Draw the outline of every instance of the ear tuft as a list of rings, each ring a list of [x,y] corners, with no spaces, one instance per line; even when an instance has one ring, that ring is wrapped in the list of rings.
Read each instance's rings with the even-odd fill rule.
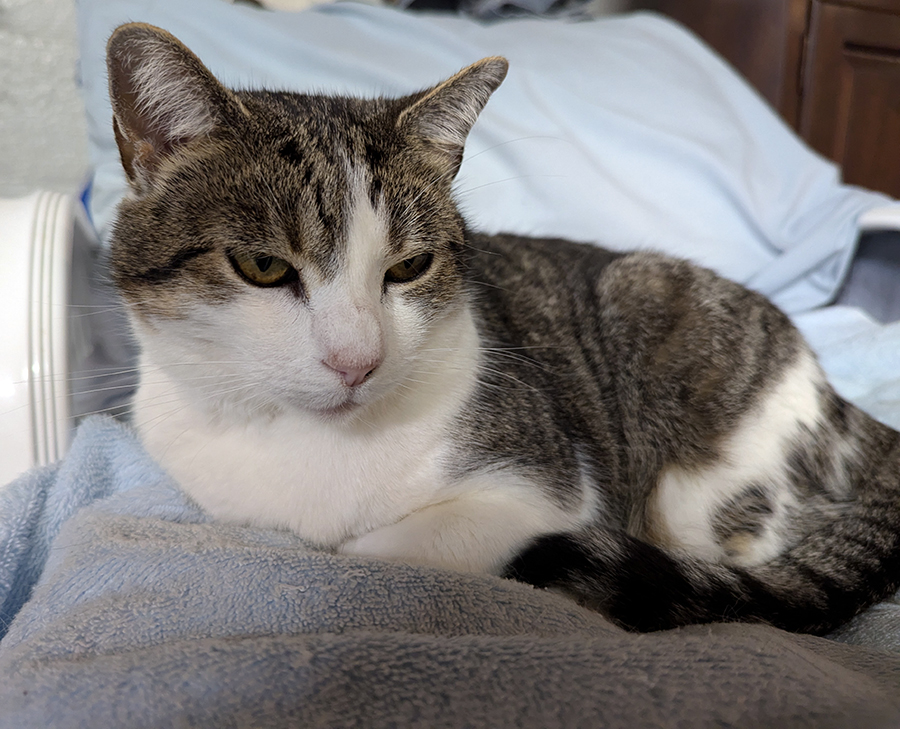
[[[505,78],[508,70],[508,61],[501,57],[489,57],[470,65],[446,81],[413,98],[413,103],[402,112],[397,123],[424,142],[427,148],[440,166],[446,168],[449,178],[455,176],[461,163],[464,145],[469,132],[492,94]]]
[[[223,119],[229,108],[240,106],[232,94],[219,83],[192,52],[173,36],[165,31],[147,24],[133,23],[119,27],[110,38],[107,48],[107,61],[114,130],[123,165],[131,183],[139,189],[150,183],[163,161],[187,143],[210,134]]]

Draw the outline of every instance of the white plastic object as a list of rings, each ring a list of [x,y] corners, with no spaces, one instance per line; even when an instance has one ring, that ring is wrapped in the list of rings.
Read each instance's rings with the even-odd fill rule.
[[[70,401],[68,391],[68,353],[67,328],[73,229],[73,198],[63,194],[41,191],[22,198],[0,200],[0,372],[0,487],[27,469],[56,461],[64,455],[71,437]]]
[[[890,230],[900,230],[900,203],[896,203],[870,209],[860,215],[858,219],[858,226],[861,231]]]

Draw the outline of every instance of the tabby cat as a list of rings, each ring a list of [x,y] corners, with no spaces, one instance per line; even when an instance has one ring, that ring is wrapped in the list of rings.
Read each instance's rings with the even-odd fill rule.
[[[134,406],[134,422],[147,448],[205,511],[223,521],[292,530],[312,543],[338,552],[505,576],[562,591],[628,629],[649,630],[708,621],[763,621],[795,631],[826,632],[897,589],[900,581],[899,435],[835,395],[810,350],[785,315],[760,295],[687,262],[647,252],[622,255],[568,241],[482,235],[468,229],[450,194],[471,126],[508,69],[503,57],[484,58],[433,88],[393,100],[226,89],[175,37],[150,25],[128,24],[114,32],[107,51],[115,137],[130,185],[115,227],[110,263],[140,344],[142,380]]]

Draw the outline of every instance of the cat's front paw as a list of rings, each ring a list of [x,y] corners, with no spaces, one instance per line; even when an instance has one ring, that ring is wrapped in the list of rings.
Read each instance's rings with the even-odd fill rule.
[[[391,525],[377,529],[347,541],[337,549],[340,554],[370,557],[416,565],[427,566],[466,572],[490,572],[493,565],[487,563],[486,555],[469,543],[468,549],[462,548],[447,533],[436,530],[434,522],[424,514],[416,514]]]
[[[405,521],[379,528],[346,541],[337,549],[340,554],[368,557],[411,564],[442,567],[447,566],[444,562],[443,555],[431,548],[432,535],[421,529],[417,529],[415,524],[409,524]]]
[[[474,495],[436,504],[414,512],[395,523],[348,540],[337,550],[344,554],[371,557],[473,573],[499,574],[512,557],[534,536],[534,522],[540,523],[544,515],[536,515],[528,505],[523,509],[517,508],[522,501],[494,497],[486,500],[479,491]]]
[[[347,555],[372,557],[391,560],[402,560],[401,550],[392,538],[384,533],[386,529],[377,529],[346,541],[338,547],[338,553]]]

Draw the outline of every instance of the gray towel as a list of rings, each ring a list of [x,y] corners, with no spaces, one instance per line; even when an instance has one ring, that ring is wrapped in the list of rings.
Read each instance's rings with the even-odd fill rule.
[[[311,550],[292,534],[211,524],[151,462],[128,430],[108,420],[93,420],[81,429],[69,457],[58,467],[28,475],[0,492],[0,602],[12,623],[0,646],[0,727],[388,727],[900,727],[900,654],[749,625],[711,625],[644,635],[626,633],[562,597],[504,580],[338,556]],[[36,541],[50,539],[42,564]],[[41,574],[33,587],[26,575]],[[11,615],[10,604],[25,603]]]

